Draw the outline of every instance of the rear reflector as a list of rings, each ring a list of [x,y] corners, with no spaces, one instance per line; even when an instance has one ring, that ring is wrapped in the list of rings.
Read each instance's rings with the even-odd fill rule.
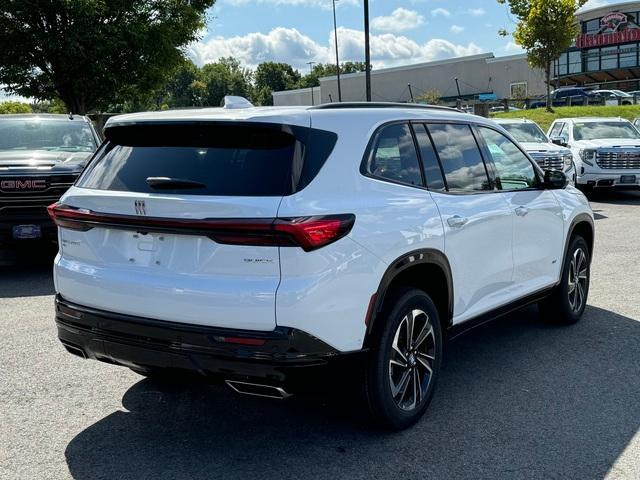
[[[68,206],[60,203],[54,203],[48,207],[49,215],[57,226],[78,231],[88,231],[95,227],[102,227],[131,230],[143,232],[162,232],[189,235],[207,236],[219,244],[258,246],[302,247],[305,251],[311,251],[332,243],[347,235],[351,230],[355,222],[355,216],[351,214],[316,216],[288,218],[226,219],[173,219],[157,217],[136,216],[100,213]]]

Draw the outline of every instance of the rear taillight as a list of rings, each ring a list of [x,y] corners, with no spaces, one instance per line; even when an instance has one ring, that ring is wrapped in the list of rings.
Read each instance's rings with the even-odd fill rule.
[[[57,226],[74,230],[87,231],[95,227],[106,227],[148,232],[152,231],[207,236],[218,243],[235,245],[300,247],[307,251],[311,251],[332,243],[347,235],[351,230],[355,222],[355,216],[351,214],[316,216],[288,218],[228,219],[207,219],[199,220],[106,214],[75,208],[56,202],[48,207],[49,214]]]

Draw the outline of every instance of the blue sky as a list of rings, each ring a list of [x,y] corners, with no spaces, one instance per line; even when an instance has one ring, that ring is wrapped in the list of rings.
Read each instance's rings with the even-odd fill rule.
[[[513,24],[506,8],[492,0],[369,0],[372,40],[372,60],[374,69],[486,52],[501,56],[521,52],[511,38],[500,37],[497,33],[500,28],[512,29]],[[263,61],[280,61],[289,63],[300,69],[308,68],[305,62],[334,62],[332,0],[219,0],[209,13],[209,25],[201,41],[190,47],[191,55],[198,64],[215,61],[222,56],[234,55],[251,68]],[[337,5],[338,29],[341,60],[363,60],[362,0],[338,0]],[[590,0],[584,9],[615,2],[608,0]]]

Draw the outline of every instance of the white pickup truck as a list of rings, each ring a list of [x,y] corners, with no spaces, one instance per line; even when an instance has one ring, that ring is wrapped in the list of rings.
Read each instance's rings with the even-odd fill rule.
[[[563,171],[572,185],[575,181],[576,171],[572,154],[570,149],[553,143],[547,137],[537,123],[526,119],[495,119],[495,121],[507,131],[536,162],[544,169],[554,169]]]
[[[588,192],[596,188],[640,188],[640,132],[628,121],[621,118],[595,118],[563,118],[555,120],[550,127],[548,135],[554,143],[569,147],[573,154],[577,172],[576,186]]]

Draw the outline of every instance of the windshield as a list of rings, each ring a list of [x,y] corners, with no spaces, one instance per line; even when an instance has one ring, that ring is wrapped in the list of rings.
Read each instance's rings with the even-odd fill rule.
[[[531,123],[513,123],[509,124],[502,124],[503,127],[519,142],[548,143],[548,140],[538,125]]]
[[[574,136],[575,140],[617,139],[640,139],[640,135],[637,129],[627,122],[592,122],[588,123],[576,123],[574,127]]]
[[[627,93],[620,90],[612,90],[611,92],[618,96],[626,97],[630,97],[631,95]]]
[[[93,152],[97,147],[89,125],[80,121],[40,119],[36,118],[4,119],[0,118],[0,151],[15,150],[38,150],[82,152]]]

